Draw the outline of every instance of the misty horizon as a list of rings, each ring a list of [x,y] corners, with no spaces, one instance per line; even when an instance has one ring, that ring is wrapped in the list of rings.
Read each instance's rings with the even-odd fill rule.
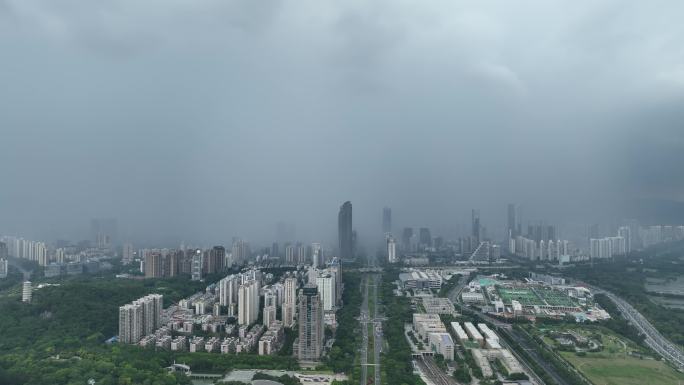
[[[76,6],[65,3],[8,0],[0,2],[0,40],[4,53],[0,66],[0,176],[0,233],[39,239],[88,239],[90,218],[117,218],[119,239],[152,245],[171,245],[175,243],[227,244],[236,236],[263,246],[275,240],[277,222],[294,223],[297,239],[335,245],[338,207],[348,199],[354,206],[354,226],[362,243],[373,244],[381,233],[382,207],[392,207],[395,233],[404,227],[426,227],[449,240],[468,233],[471,208],[481,209],[482,222],[494,237],[503,235],[507,203],[523,206],[523,223],[547,222],[568,230],[635,217],[645,221],[672,221],[666,214],[683,201],[684,132],[681,128],[684,87],[680,3],[668,3],[668,7],[600,1],[581,5],[565,1],[538,3],[412,3],[228,2],[177,3],[101,2]]]

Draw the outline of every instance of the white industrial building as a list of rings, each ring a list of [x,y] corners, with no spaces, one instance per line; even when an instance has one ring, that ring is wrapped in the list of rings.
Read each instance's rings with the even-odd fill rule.
[[[450,334],[445,332],[439,333],[429,333],[428,339],[431,350],[436,353],[443,355],[446,360],[453,361],[454,357],[454,344]]]
[[[429,333],[443,333],[447,331],[438,314],[413,313],[413,326],[414,330],[419,334],[420,339],[424,340],[428,338]]]
[[[466,331],[470,338],[471,338],[481,346],[485,345],[484,344],[484,339],[483,337],[474,325],[470,322],[465,322],[464,325]]]
[[[451,322],[451,326],[454,331],[454,332],[461,343],[468,341],[469,341],[469,337],[468,336],[459,323],[455,322]]]

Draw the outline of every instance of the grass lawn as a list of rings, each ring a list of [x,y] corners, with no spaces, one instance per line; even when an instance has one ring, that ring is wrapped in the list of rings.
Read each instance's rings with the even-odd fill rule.
[[[660,361],[636,358],[622,355],[611,356],[603,354],[589,354],[584,357],[578,357],[574,353],[562,352],[562,356],[576,367],[596,385],[675,385],[684,384],[684,374],[678,372]]]

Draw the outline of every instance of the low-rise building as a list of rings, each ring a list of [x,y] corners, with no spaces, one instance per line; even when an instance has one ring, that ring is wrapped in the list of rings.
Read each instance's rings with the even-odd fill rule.
[[[195,352],[200,352],[204,350],[205,343],[203,337],[193,337],[190,341],[189,347],[189,351],[194,353]]]
[[[481,349],[472,349],[471,352],[474,360],[477,365],[480,369],[482,373],[483,377],[487,378],[493,376],[493,371],[490,364],[488,359],[485,355]]]
[[[445,332],[441,333],[429,333],[429,345],[432,351],[439,354],[443,355],[446,360],[453,361],[454,357],[454,344],[450,334]]]
[[[170,344],[171,351],[185,351],[186,349],[186,337],[184,336],[178,336],[172,340]]]
[[[462,344],[467,341],[469,341],[469,337],[459,323],[455,322],[451,322],[451,326],[454,331],[454,332],[461,343]]]
[[[479,292],[471,291],[473,292],[463,292],[461,295],[462,301],[465,303],[485,304],[485,299],[483,293]]]
[[[413,313],[413,325],[414,329],[422,340],[426,340],[429,333],[438,333],[447,332],[447,331],[438,314]]]
[[[454,306],[450,299],[446,298],[436,297],[424,297],[422,301],[425,309],[426,313],[431,314],[442,314],[453,315],[457,313]]]
[[[464,325],[466,331],[470,338],[471,338],[481,346],[484,346],[484,339],[483,337],[476,328],[471,322],[465,322]]]
[[[400,281],[405,289],[440,289],[442,284],[442,276],[437,272],[429,270],[424,271],[422,270],[417,270],[406,273],[401,273],[399,276]]]

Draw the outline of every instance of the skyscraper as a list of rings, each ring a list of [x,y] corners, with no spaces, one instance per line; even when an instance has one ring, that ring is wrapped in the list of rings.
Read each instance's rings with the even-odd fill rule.
[[[411,239],[413,236],[413,229],[409,227],[407,227],[403,229],[402,236],[402,247],[405,252],[409,252],[411,249]]]
[[[346,201],[340,208],[338,216],[338,232],[339,244],[340,258],[345,259],[352,259],[354,256],[353,245],[352,222],[352,202]]]
[[[324,261],[323,260],[322,247],[320,243],[312,243],[311,245],[312,263],[313,267],[317,268],[321,266],[323,266],[322,265]]]
[[[428,248],[432,246],[432,239],[431,234],[429,228],[420,228],[419,231],[419,240],[420,246],[424,248]]]
[[[298,349],[297,349],[299,361],[311,362],[316,361],[320,358],[322,353],[324,334],[323,312],[320,295],[316,285],[308,284],[301,289],[298,297],[299,301],[299,326]]]
[[[512,238],[517,237],[517,225],[518,221],[517,216],[517,208],[514,203],[509,203],[507,207],[507,231],[506,236]]]
[[[392,229],[392,215],[391,208],[387,207],[384,207],[383,209],[382,226],[382,230],[384,234],[391,233]]]
[[[473,208],[472,212],[472,216],[471,220],[472,224],[472,236],[476,245],[480,245],[479,244],[481,240],[481,233],[480,214],[479,210]]]

